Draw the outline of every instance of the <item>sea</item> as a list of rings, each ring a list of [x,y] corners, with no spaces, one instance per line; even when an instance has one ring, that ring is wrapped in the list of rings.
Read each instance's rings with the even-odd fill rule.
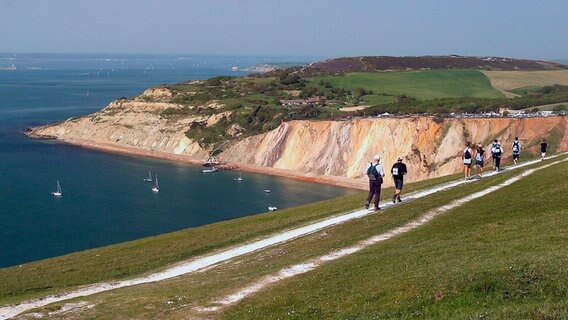
[[[0,268],[122,242],[266,212],[271,205],[282,209],[350,194],[356,191],[348,189],[258,174],[242,173],[242,181],[237,183],[238,171],[224,171],[204,175],[202,167],[147,158],[101,152],[52,141],[28,139],[24,134],[25,129],[95,112],[117,98],[136,96],[149,87],[208,78],[221,75],[243,76],[248,73],[242,69],[262,63],[302,63],[314,61],[309,57],[213,56],[182,55],[40,54],[0,54]],[[149,172],[158,173],[160,184],[160,193],[151,192],[152,183],[142,181]],[[64,195],[59,198],[52,196],[58,179]]]

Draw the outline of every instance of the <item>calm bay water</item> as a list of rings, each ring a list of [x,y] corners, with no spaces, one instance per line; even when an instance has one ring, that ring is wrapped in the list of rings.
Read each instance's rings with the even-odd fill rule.
[[[230,70],[232,66],[245,67],[268,61],[294,61],[289,58],[244,57],[114,56],[92,55],[17,55],[0,54],[0,67],[15,65],[17,70],[0,70],[0,171],[2,175],[0,186],[0,268],[83,250],[267,211],[268,204],[284,208],[353,193],[348,189],[306,183],[289,179],[244,173],[242,183],[235,182],[238,172],[220,172],[213,174],[203,174],[200,167],[142,158],[105,153],[71,146],[52,141],[37,141],[26,138],[22,133],[27,127],[44,124],[90,113],[100,109],[116,98],[135,96],[150,86],[207,78],[218,75],[244,75]],[[158,173],[160,181],[160,194],[152,194],[150,183],[141,181],[149,171]],[[50,194],[56,187],[57,178],[61,183],[64,194],[59,200]],[[263,189],[270,189],[272,193],[265,193]]]

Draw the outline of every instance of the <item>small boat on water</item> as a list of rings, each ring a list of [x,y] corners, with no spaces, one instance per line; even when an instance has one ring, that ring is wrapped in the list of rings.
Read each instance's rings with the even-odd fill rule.
[[[269,211],[276,211],[278,208],[275,206],[273,206],[269,205],[268,208]]]
[[[151,171],[148,172],[148,177],[144,178],[143,181],[148,182],[152,182],[152,180]]]
[[[234,179],[234,180],[239,182],[243,181],[242,177],[242,173],[240,171],[239,173],[239,177]]]
[[[57,190],[51,193],[53,196],[57,197],[61,197],[62,195],[62,188],[61,188],[59,180],[57,180]]]
[[[268,189],[264,189],[265,194],[266,193],[270,193],[272,191]]]
[[[159,186],[157,174],[156,173],[155,179],[155,183],[153,187],[152,186],[152,191],[156,193],[160,192],[159,191]]]
[[[205,173],[212,173],[218,171],[217,167],[212,167],[208,169],[203,169],[202,172]]]

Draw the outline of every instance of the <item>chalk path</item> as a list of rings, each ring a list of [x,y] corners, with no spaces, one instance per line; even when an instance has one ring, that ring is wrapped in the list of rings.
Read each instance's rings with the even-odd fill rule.
[[[366,216],[375,212],[364,209],[329,218],[301,227],[276,234],[260,240],[221,251],[217,253],[195,258],[162,271],[145,276],[121,281],[100,283],[87,286],[70,292],[52,295],[23,302],[18,304],[5,306],[0,308],[0,319],[7,319],[28,310],[41,307],[49,304],[79,297],[87,296],[115,289],[160,281],[195,272],[218,264],[236,257],[250,253],[303,236],[313,233],[328,227]],[[425,197],[434,193],[453,188],[460,185],[474,181],[475,180],[459,180],[440,186],[406,195],[405,202]],[[534,160],[511,167],[505,170],[514,170],[540,162],[540,160]],[[499,172],[492,171],[484,174],[485,177],[495,175]],[[380,206],[384,209],[391,207],[393,203],[387,203]],[[548,159],[553,158],[564,154],[548,157]]]

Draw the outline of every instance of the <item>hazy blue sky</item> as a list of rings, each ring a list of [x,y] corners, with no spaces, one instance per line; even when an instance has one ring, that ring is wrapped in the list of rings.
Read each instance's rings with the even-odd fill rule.
[[[304,0],[255,0],[159,0],[0,0],[0,52],[85,53],[160,53],[289,55],[329,57],[363,55],[415,55],[438,54],[489,55],[545,59],[568,58],[568,0],[359,0]]]

